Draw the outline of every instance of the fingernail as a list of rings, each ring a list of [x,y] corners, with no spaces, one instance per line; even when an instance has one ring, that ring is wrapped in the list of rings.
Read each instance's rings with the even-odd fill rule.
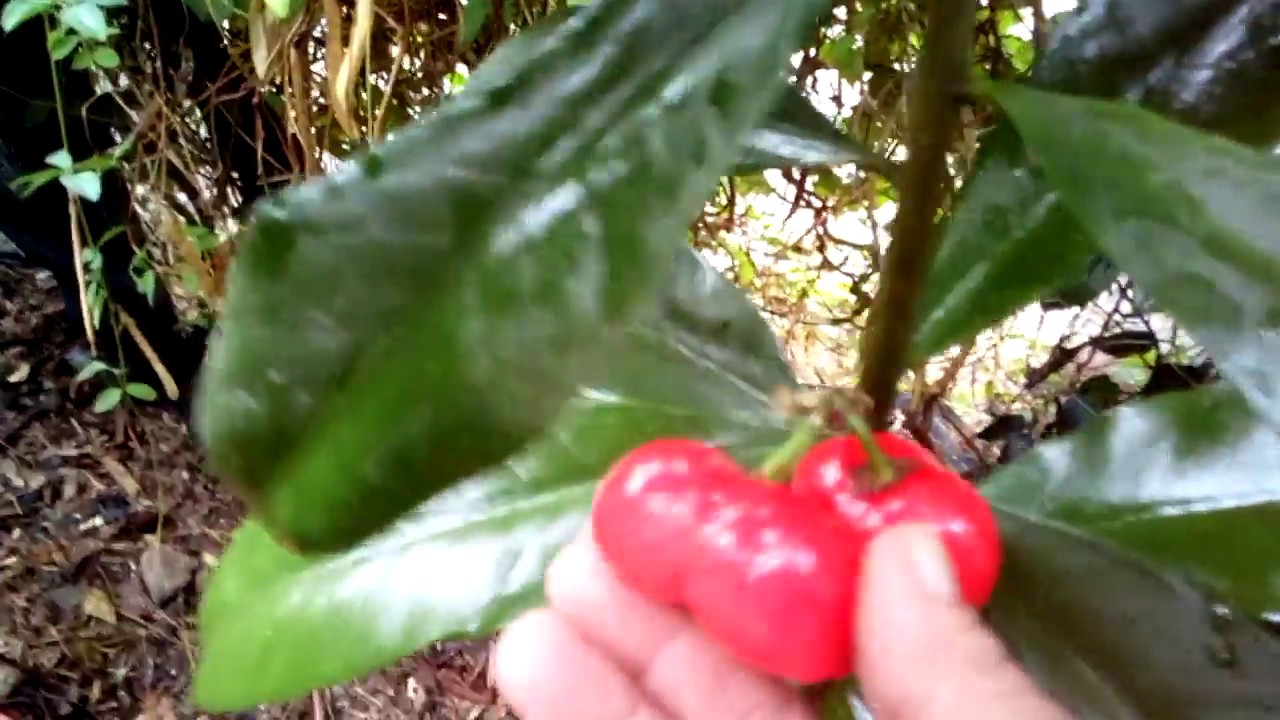
[[[908,526],[900,530],[908,552],[910,568],[922,590],[941,601],[949,603],[957,601],[960,594],[956,574],[949,554],[938,533],[928,526]]]

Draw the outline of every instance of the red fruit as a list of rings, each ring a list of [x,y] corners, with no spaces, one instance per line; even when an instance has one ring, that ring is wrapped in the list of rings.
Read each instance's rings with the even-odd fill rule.
[[[841,465],[847,468],[860,468],[869,463],[870,458],[861,441],[855,436],[841,436],[825,440],[814,445],[797,466],[796,472],[799,473],[801,467],[824,463],[832,456],[839,456]],[[874,432],[873,438],[876,444],[885,455],[892,459],[916,461],[939,467],[946,467],[941,460],[926,448],[912,440],[889,431]],[[848,479],[837,472],[841,483]]]
[[[725,452],[693,440],[672,438],[653,441],[626,454],[606,473],[596,497],[592,515],[592,530],[595,541],[618,575],[630,586],[653,600],[669,604],[682,602],[685,580],[692,557],[691,550],[715,489],[731,483],[747,481],[745,471]]]
[[[858,527],[870,526],[876,520],[862,517],[870,508],[861,496],[871,489],[870,457],[860,439],[855,436],[839,436],[819,442],[804,455],[794,468],[791,486],[799,494],[818,494],[834,501],[841,513]],[[889,458],[910,466],[926,465],[944,468],[940,460],[921,445],[888,431],[881,431],[873,436],[881,451]]]
[[[751,481],[739,484],[720,498],[723,502],[705,517],[698,560],[689,572],[685,603],[697,623],[744,663],[765,673],[807,684],[837,679],[851,673],[854,601],[864,544],[825,503],[792,494],[787,488]]]
[[[832,438],[819,443],[797,464],[791,485],[797,494],[826,497],[852,527],[870,536],[890,525],[908,523],[928,524],[936,528],[953,558],[963,598],[971,605],[981,607],[989,600],[998,579],[1002,553],[997,523],[988,503],[972,484],[946,468],[923,447],[891,433],[879,433],[875,439],[889,457],[901,461],[895,464],[902,476],[884,488],[872,489],[869,459],[859,440],[851,436]]]
[[[605,476],[593,510],[593,533],[603,555],[624,583],[653,600],[684,607],[707,633],[741,661],[765,673],[805,683],[836,679],[850,674],[852,626],[857,582],[864,541],[823,499],[799,496],[786,487],[751,477],[726,454],[695,441],[674,439],[654,441],[627,454]]]

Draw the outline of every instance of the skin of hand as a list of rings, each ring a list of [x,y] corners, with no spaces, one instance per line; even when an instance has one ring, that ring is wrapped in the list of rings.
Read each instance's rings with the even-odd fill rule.
[[[817,720],[797,689],[740,666],[678,610],[650,602],[620,584],[586,532],[564,548],[550,567],[546,579],[547,606],[518,617],[501,635],[490,663],[499,689],[522,720]],[[977,613],[960,601],[952,565],[934,530],[917,526],[903,526],[883,532],[869,547],[860,594],[859,646],[868,650],[860,661],[859,683],[876,720],[1065,720],[1071,716],[1053,703],[1011,659],[998,639],[983,623]]]

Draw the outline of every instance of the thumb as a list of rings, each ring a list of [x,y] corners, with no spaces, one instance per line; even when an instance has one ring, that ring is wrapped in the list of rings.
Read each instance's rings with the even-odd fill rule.
[[[935,531],[927,527],[906,525],[889,529],[876,536],[868,550],[861,587],[857,629],[858,677],[867,702],[878,718],[913,720],[1007,720],[1064,720],[1069,716],[1049,699],[1011,659],[999,639],[984,624],[976,611],[961,601],[950,557]]]

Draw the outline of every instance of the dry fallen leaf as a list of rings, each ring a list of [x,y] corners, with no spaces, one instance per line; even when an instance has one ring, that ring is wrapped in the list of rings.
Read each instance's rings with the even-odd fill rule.
[[[147,695],[142,711],[134,720],[176,720],[177,716],[175,704],[172,698],[167,696],[153,693]]]
[[[5,377],[6,381],[10,383],[19,383],[23,382],[29,377],[31,369],[31,365],[25,362],[21,362]]]
[[[0,699],[7,698],[16,687],[22,679],[23,675],[22,671],[15,666],[3,660],[0,660]]]
[[[0,477],[7,478],[18,490],[33,490],[43,485],[45,479],[43,474],[21,465],[17,461],[3,456],[0,460]]]
[[[179,550],[167,545],[157,545],[147,549],[140,558],[138,566],[139,575],[150,596],[158,605],[162,605],[170,599],[190,581],[198,565],[198,561]]]
[[[116,609],[105,591],[97,588],[91,588],[86,593],[82,602],[82,608],[86,615],[103,621],[113,625],[117,622],[117,616]]]

